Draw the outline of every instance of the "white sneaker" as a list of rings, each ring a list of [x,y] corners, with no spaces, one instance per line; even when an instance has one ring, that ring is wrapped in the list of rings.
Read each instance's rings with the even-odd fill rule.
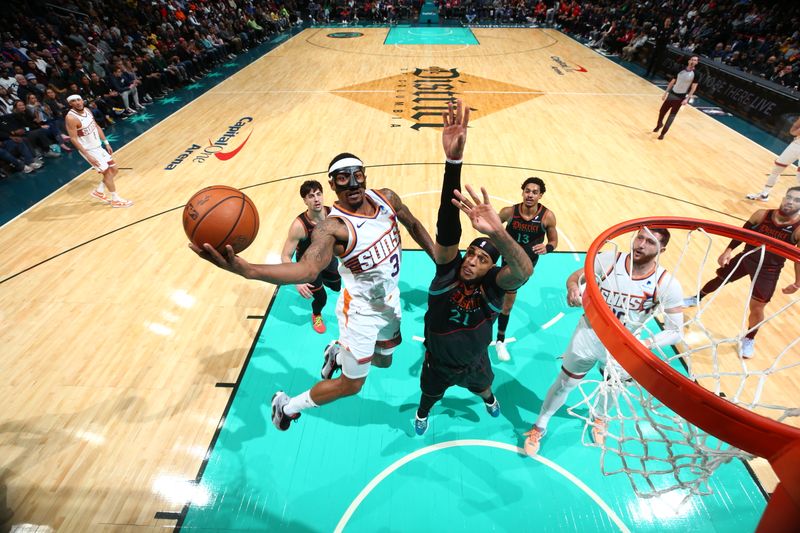
[[[740,356],[745,359],[751,359],[754,355],[755,340],[747,337],[743,337],[741,341],[739,352]]]
[[[43,162],[37,159],[36,159],[29,165],[35,170],[40,168],[43,166]]]
[[[505,345],[505,341],[496,341],[495,346],[496,351],[497,355],[499,361],[510,361],[510,355]]]
[[[746,199],[751,200],[767,201],[769,198],[769,193],[766,193],[761,192],[757,193],[746,194]]]
[[[133,201],[124,199],[120,198],[117,200],[112,199],[109,203],[112,208],[127,208],[133,206]]]
[[[23,172],[23,173],[27,174],[31,173],[34,169],[31,165],[24,165]]]

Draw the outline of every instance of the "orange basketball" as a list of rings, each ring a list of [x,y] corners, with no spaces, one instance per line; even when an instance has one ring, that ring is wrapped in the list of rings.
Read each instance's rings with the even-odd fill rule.
[[[247,248],[256,237],[259,227],[259,217],[253,202],[241,191],[231,187],[218,185],[205,188],[193,195],[186,205],[183,212],[183,227],[188,238],[196,245],[201,247],[205,243],[209,243],[224,255],[225,245],[230,244],[237,254]]]

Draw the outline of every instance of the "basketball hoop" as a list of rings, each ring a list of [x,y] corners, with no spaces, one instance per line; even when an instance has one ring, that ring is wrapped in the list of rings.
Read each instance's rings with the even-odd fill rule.
[[[800,522],[800,429],[751,411],[707,389],[679,372],[644,346],[634,335],[611,311],[601,294],[595,270],[595,258],[602,248],[614,239],[644,227],[683,230],[734,239],[761,248],[765,252],[773,253],[796,263],[800,261],[800,250],[784,242],[742,228],[704,220],[675,217],[651,217],[627,221],[614,226],[601,233],[592,244],[588,251],[584,270],[587,283],[583,298],[583,305],[588,321],[608,351],[641,388],[692,425],[742,451],[768,460],[780,480],[759,523],[758,531],[784,531]],[[795,339],[782,353],[800,348]]]

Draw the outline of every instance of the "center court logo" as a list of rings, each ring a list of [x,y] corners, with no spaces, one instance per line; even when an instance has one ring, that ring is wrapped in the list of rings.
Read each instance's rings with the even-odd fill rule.
[[[163,168],[169,171],[174,169],[186,160],[190,158],[193,163],[202,164],[213,156],[218,160],[223,161],[230,160],[242,150],[252,134],[252,127],[244,139],[240,135],[245,127],[254,120],[252,117],[242,117],[236,123],[232,125],[219,137],[213,142],[210,138],[206,147],[197,144],[193,144],[185,150]]]
[[[426,68],[402,69],[398,75],[340,88],[332,91],[336,95],[388,113],[393,117],[390,127],[400,127],[403,121],[411,121],[411,129],[442,128],[441,114],[453,98],[464,98],[470,105],[472,121],[543,95],[543,91],[485,78],[462,72],[458,69],[431,66]]]

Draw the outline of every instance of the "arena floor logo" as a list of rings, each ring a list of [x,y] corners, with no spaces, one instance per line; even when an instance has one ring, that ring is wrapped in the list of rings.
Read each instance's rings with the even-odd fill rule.
[[[576,72],[585,73],[589,71],[585,68],[576,64],[573,66],[568,63],[560,57],[554,55],[550,57],[554,64],[552,68],[557,74],[562,75],[566,73]]]
[[[398,75],[335,89],[332,93],[390,114],[392,118],[391,127],[400,127],[403,120],[412,122],[411,128],[417,130],[424,128],[441,128],[441,112],[447,109],[447,102],[454,98],[462,98],[470,105],[472,121],[543,95],[543,91],[528,88],[459,72],[457,68],[444,68],[433,66],[425,68],[405,69]]]
[[[179,165],[188,159],[195,163],[202,164],[213,156],[218,160],[223,161],[230,160],[242,150],[252,134],[252,129],[243,140],[233,148],[230,148],[232,140],[240,134],[245,126],[253,121],[253,117],[242,117],[234,124],[228,127],[224,134],[214,141],[210,139],[208,145],[204,147],[194,143],[185,150],[163,168],[168,171],[173,170]]]

